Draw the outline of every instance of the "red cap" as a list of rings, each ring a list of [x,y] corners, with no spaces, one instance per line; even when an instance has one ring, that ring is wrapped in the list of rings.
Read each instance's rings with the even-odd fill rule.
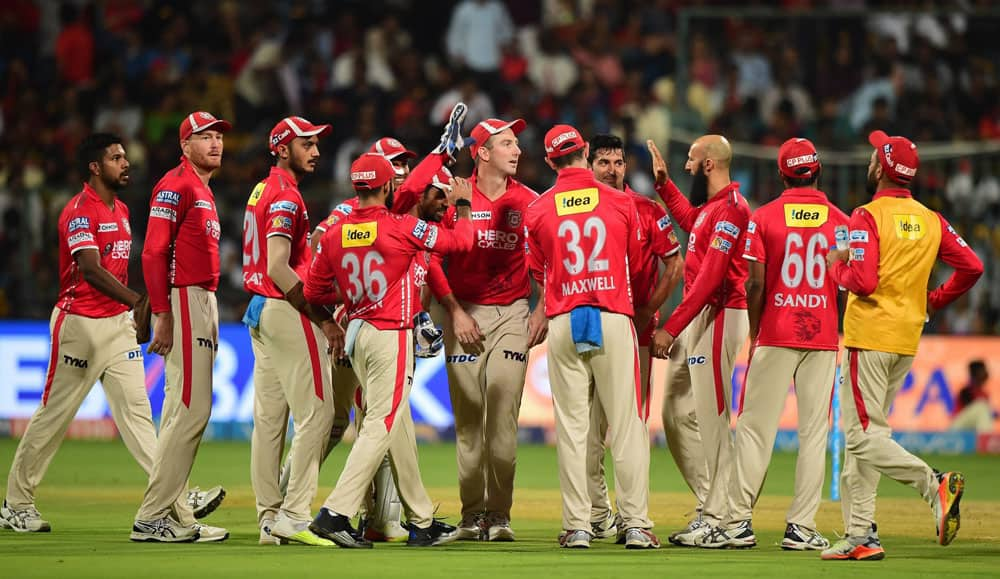
[[[297,137],[309,137],[314,135],[323,136],[332,131],[332,126],[328,124],[320,125],[314,125],[302,117],[298,116],[290,116],[277,123],[270,133],[269,142],[270,151],[275,152],[279,145],[288,145]]]
[[[498,119],[492,118],[480,122],[472,129],[470,136],[476,141],[468,147],[471,155],[475,160],[479,148],[492,136],[510,128],[516,136],[527,126],[523,119],[516,119],[509,122]]]
[[[558,158],[583,148],[586,146],[586,142],[582,137],[577,129],[569,125],[561,124],[552,127],[546,134],[544,138],[545,149],[547,158],[552,159]]]
[[[187,115],[180,125],[179,132],[180,141],[186,140],[190,138],[192,134],[198,133],[210,129],[222,132],[228,131],[232,127],[231,123],[222,119],[218,119],[210,113],[203,111],[197,111]]]
[[[869,136],[869,142],[877,150],[876,154],[884,171],[896,184],[907,185],[916,174],[919,164],[919,158],[916,146],[907,138],[900,136],[888,136],[883,130],[873,131]]]
[[[451,182],[452,174],[447,168],[442,166],[432,177],[430,185],[448,193],[452,190]]]
[[[377,153],[364,153],[352,163],[350,173],[352,184],[355,190],[367,189],[372,190],[378,189],[393,178],[395,173],[391,164],[385,157]]]
[[[391,161],[400,156],[411,158],[416,158],[418,154],[405,148],[401,142],[391,137],[383,137],[374,143],[370,148],[368,152],[377,153],[382,155],[387,159]]]
[[[784,142],[779,148],[777,161],[780,173],[789,178],[811,178],[819,171],[820,165],[816,149],[812,142],[804,138],[793,138]]]

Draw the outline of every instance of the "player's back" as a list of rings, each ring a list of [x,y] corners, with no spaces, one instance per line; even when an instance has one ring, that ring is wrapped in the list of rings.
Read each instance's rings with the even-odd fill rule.
[[[765,265],[764,300],[757,345],[833,350],[838,348],[838,288],[826,271],[826,254],[835,246],[835,227],[848,225],[848,217],[828,200],[824,193],[811,187],[787,189],[780,197],[756,210],[748,225],[744,256]]]
[[[578,306],[589,305],[608,311],[632,316],[633,312],[630,261],[637,259],[639,254],[638,228],[635,205],[630,196],[597,182],[588,170],[572,168],[561,171],[554,187],[533,202],[528,209],[529,245],[544,257],[545,297],[546,316],[552,317],[569,311]]]

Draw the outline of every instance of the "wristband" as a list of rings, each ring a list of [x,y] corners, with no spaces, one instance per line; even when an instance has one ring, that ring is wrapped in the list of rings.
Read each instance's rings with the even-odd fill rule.
[[[455,201],[455,206],[458,207],[467,207],[471,208],[471,201],[467,199],[459,199]]]

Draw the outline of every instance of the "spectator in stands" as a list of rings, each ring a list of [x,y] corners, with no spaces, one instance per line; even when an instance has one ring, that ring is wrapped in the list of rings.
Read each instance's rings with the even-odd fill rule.
[[[951,430],[974,430],[978,432],[990,432],[994,430],[994,424],[996,413],[992,408],[986,386],[989,379],[989,373],[983,360],[975,360],[969,363],[969,381],[959,392],[956,401]]]

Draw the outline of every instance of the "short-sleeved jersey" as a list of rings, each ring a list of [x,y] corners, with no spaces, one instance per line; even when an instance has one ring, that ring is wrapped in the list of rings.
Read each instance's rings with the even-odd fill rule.
[[[142,258],[144,275],[153,313],[169,311],[169,291],[171,287],[198,286],[213,292],[218,288],[220,272],[219,243],[221,232],[214,196],[210,188],[202,182],[188,160],[183,156],[179,165],[167,173],[154,187],[150,203],[150,212]]]
[[[634,314],[631,282],[640,254],[640,235],[637,212],[632,197],[596,181],[589,170],[581,168],[566,168],[559,171],[555,185],[531,204],[527,210],[528,257],[530,269],[540,273],[544,284],[546,316],[550,318],[570,311],[579,306],[594,306],[606,311],[630,316]]]
[[[749,205],[739,191],[739,183],[732,182],[714,195],[703,206],[693,207],[672,182],[668,181],[656,190],[666,204],[677,224],[690,233],[688,241],[684,272],[684,297],[665,324],[664,330],[676,337],[705,306],[716,306],[743,310],[747,308],[745,284],[748,274],[747,263],[738,256],[744,250],[746,230],[750,215]]]
[[[759,208],[753,215],[748,225],[743,258],[763,264],[765,269],[764,300],[756,345],[821,350],[838,350],[838,286],[826,272],[826,254],[836,246],[834,228],[848,225],[848,217],[828,200],[825,193],[812,188],[791,188],[775,200]]]
[[[427,268],[427,252],[447,252],[468,248],[471,244],[471,225],[468,220],[460,220],[453,232],[408,215],[391,214],[385,207],[365,207],[353,210],[349,217],[341,220],[323,234],[312,263],[305,287],[305,296],[311,303],[328,304],[335,300],[332,290],[334,282],[344,297],[349,319],[360,318],[383,330],[412,329],[414,312],[420,309],[419,288]]]
[[[942,216],[913,199],[906,189],[885,189],[877,193],[871,202],[856,209],[850,219],[850,263],[838,262],[831,268],[832,279],[850,291],[844,315],[844,342],[847,347],[908,355],[916,354],[928,306],[942,308],[972,287],[984,271],[982,262]],[[938,257],[955,270],[943,285],[928,293],[928,282],[933,267]]]
[[[472,186],[472,220],[474,244],[470,251],[449,254],[446,258],[447,287],[443,291],[455,293],[456,299],[482,305],[506,305],[530,295],[530,284],[525,258],[524,218],[528,205],[539,197],[537,193],[512,178],[508,179],[506,191],[496,200],[491,200],[480,191],[474,174],[469,180]],[[452,228],[456,222],[456,209],[450,206],[442,222],[445,227]],[[436,295],[439,299],[447,294]]]
[[[269,176],[255,186],[248,199],[243,226],[243,284],[247,292],[271,298],[283,298],[284,294],[267,274],[268,254],[266,240],[274,235],[289,238],[291,245],[288,265],[302,280],[307,276],[311,256],[309,246],[310,225],[307,210],[293,175],[277,166],[271,168]]]
[[[68,313],[93,318],[113,317],[131,308],[100,292],[84,280],[74,256],[76,252],[87,249],[98,250],[101,266],[124,285],[128,285],[128,267],[132,240],[127,206],[116,197],[113,207],[109,209],[89,184],[85,184],[83,190],[71,199],[61,213],[58,222],[60,289],[57,306]]]
[[[647,304],[659,280],[659,267],[661,260],[679,251],[679,244],[670,219],[665,210],[661,205],[626,186],[625,193],[631,196],[636,205],[642,239],[636,273],[632,280],[636,306]],[[647,333],[641,328],[636,329],[641,332],[640,338],[641,343]],[[650,322],[654,327],[658,319],[658,312]]]

